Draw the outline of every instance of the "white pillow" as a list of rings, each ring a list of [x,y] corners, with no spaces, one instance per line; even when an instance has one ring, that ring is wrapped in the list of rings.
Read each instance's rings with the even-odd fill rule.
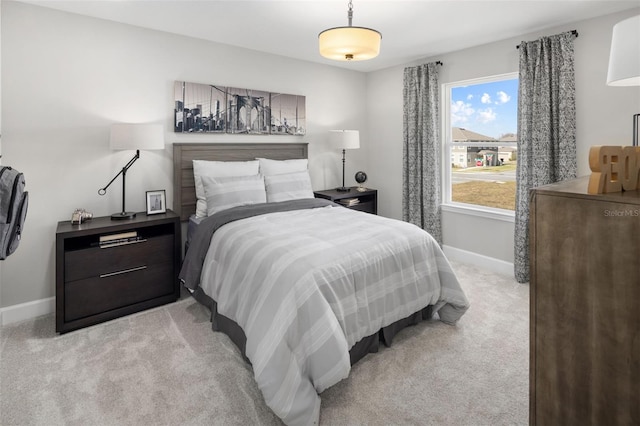
[[[212,178],[214,177],[203,176],[202,180],[206,196],[207,212],[209,216],[223,210],[238,206],[262,203],[266,203],[266,195],[264,181],[262,175],[254,175],[250,176],[228,177]]]
[[[259,162],[260,172],[263,176],[266,176],[282,174],[298,172],[307,171],[308,167],[308,159],[273,160],[262,158],[256,158]]]
[[[264,177],[267,198],[267,202],[277,202],[296,199],[314,198],[314,196],[308,171],[273,175]]]
[[[196,195],[197,200],[196,207],[196,217],[207,217],[207,210],[206,199],[202,179],[203,176],[214,177],[222,177],[241,176],[258,175],[259,169],[259,161],[255,160],[245,161],[219,161],[193,160],[193,165]]]

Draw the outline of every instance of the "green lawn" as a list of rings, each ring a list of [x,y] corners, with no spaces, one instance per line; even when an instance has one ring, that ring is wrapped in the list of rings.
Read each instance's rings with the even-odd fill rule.
[[[477,167],[459,168],[454,168],[451,170],[455,173],[466,173],[489,172],[504,172],[517,170],[516,169],[517,164],[515,163],[508,163],[504,165],[500,166],[483,167],[481,166]]]
[[[515,210],[515,204],[516,182],[503,182],[499,183],[490,181],[471,181],[452,185],[452,201],[480,205],[484,206],[511,210]],[[492,168],[496,169],[501,169],[508,166],[501,166]]]

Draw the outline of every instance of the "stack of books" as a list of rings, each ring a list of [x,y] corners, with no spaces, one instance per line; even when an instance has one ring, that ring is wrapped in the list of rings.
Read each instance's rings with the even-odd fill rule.
[[[356,205],[360,202],[360,199],[358,198],[348,198],[346,199],[342,199],[338,201],[341,204],[348,207]]]
[[[119,234],[101,235],[99,238],[99,247],[106,247],[119,245],[133,243],[141,240],[141,236],[138,236],[137,231],[127,231],[129,232],[117,233]]]

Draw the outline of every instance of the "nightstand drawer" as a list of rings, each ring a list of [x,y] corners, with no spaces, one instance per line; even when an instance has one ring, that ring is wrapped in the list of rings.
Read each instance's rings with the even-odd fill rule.
[[[368,201],[370,202],[361,202],[358,204],[351,206],[348,207],[351,208],[351,209],[369,213],[375,213],[376,209],[376,204],[372,201]]]
[[[171,262],[173,258],[174,239],[173,235],[164,235],[133,243],[104,248],[96,247],[65,252],[65,282],[97,277],[101,275],[145,265]]]
[[[151,265],[139,264],[133,267],[98,276],[66,283],[64,291],[64,318],[66,322],[78,319],[155,298],[171,294],[174,290],[174,282],[175,276],[173,262],[170,258],[169,262]]]

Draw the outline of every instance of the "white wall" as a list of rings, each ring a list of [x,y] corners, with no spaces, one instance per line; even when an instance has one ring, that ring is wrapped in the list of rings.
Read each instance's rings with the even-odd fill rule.
[[[631,145],[632,115],[640,111],[640,87],[610,87],[605,85],[612,29],[614,24],[625,18],[640,13],[640,9],[634,10],[575,23],[541,33],[527,34],[523,36],[418,61],[412,63],[367,74],[368,118],[368,129],[370,146],[368,162],[370,185],[379,189],[379,214],[400,219],[402,215],[402,121],[403,108],[402,95],[403,67],[439,60],[443,62],[439,75],[441,84],[518,71],[518,52],[516,47],[522,40],[531,41],[539,37],[576,29],[580,35],[575,41],[575,65],[576,87],[578,175],[589,174],[588,159],[589,147],[595,145]],[[443,245],[513,263],[513,222],[478,217],[452,212],[442,212]]]
[[[144,152],[127,174],[127,210],[145,210],[145,190],[166,189],[168,206],[172,207],[172,142],[308,142],[311,174],[314,190],[338,186],[341,180],[340,153],[325,146],[328,129],[359,128],[366,139],[364,99],[366,86],[364,74],[194,39],[71,14],[4,0],[2,14],[2,82],[3,162],[24,172],[30,196],[30,204],[23,239],[17,251],[4,262],[2,273],[2,307],[54,297],[55,258],[54,246],[57,221],[69,220],[74,208],[83,207],[100,217],[121,210],[121,186],[117,180],[104,196],[96,194],[132,156],[133,152],[114,152],[109,149],[109,127],[111,123],[133,121],[163,123],[166,131],[166,150]],[[307,133],[305,137],[238,135],[179,135],[173,133],[173,85],[175,80],[217,84],[295,94],[306,95]],[[364,142],[360,150],[348,152],[347,184],[352,184],[355,170],[364,169],[367,147]]]

